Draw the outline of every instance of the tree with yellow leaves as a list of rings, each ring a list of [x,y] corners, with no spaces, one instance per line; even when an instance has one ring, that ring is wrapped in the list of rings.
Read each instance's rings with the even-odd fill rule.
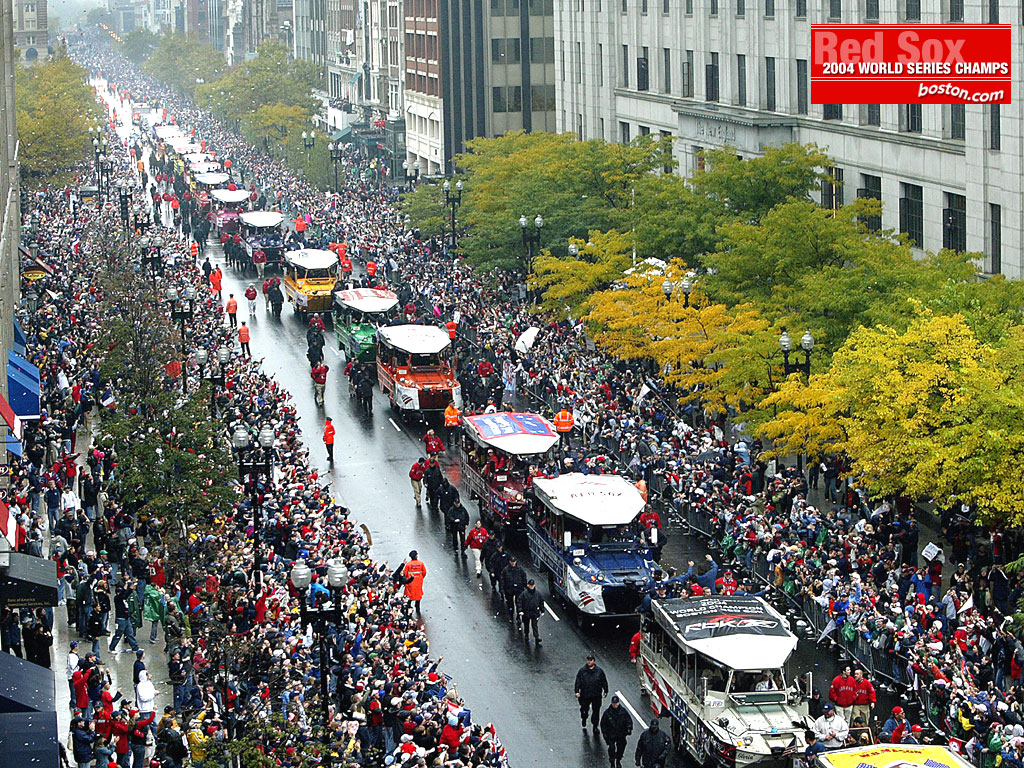
[[[973,504],[988,521],[1016,524],[1024,523],[1024,487],[1019,480],[1019,457],[1024,446],[1024,364],[1019,353],[1024,336],[1024,327],[1014,327],[1001,345],[981,343],[961,314],[940,316],[926,312],[902,333],[885,326],[857,329],[833,357],[829,371],[813,376],[806,387],[793,378],[761,404],[779,409],[779,417],[764,425],[761,432],[786,451],[842,451],[851,459],[851,476],[860,476],[873,493],[935,498],[942,505],[957,499]]]
[[[532,285],[543,290],[542,308],[561,317],[568,315],[578,317],[582,306],[596,292],[604,290],[622,277],[631,264],[631,238],[627,235],[612,230],[607,232],[591,231],[588,242],[571,237],[569,245],[569,257],[557,258],[546,252],[535,260],[535,273],[531,281]]]
[[[654,359],[663,371],[666,382],[683,390],[682,401],[688,401],[707,396],[721,372],[719,365],[707,362],[708,357],[717,349],[732,319],[723,305],[711,303],[695,283],[693,276],[681,260],[674,260],[663,270],[652,267],[639,268],[613,288],[594,294],[587,303],[586,319],[596,330],[598,343],[608,351],[624,359]]]

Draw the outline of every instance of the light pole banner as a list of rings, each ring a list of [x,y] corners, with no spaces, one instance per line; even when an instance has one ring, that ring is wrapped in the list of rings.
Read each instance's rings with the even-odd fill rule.
[[[811,102],[818,104],[1011,104],[1011,25],[912,24],[892,25],[877,24],[855,25],[826,24],[811,26],[812,56],[810,71]]]

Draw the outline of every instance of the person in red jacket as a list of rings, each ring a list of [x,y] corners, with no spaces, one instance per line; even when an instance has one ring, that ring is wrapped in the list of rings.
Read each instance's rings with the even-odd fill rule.
[[[77,668],[72,676],[72,684],[74,691],[75,707],[82,712],[86,719],[92,719],[92,710],[88,692],[88,674],[83,669]]]
[[[631,639],[629,650],[629,654],[631,663],[636,664],[640,653],[640,647],[643,637],[643,632],[638,630]]]
[[[852,710],[852,718],[860,717],[866,726],[870,726],[872,712],[877,700],[875,688],[862,669],[858,668],[854,673],[856,698]]]
[[[447,722],[442,731],[440,739],[440,746],[447,747],[449,753],[453,755],[457,753],[462,741],[463,731],[458,719],[455,715],[449,715]]]
[[[128,764],[126,756],[130,753],[129,738],[131,727],[127,718],[127,713],[124,709],[114,712],[110,723],[111,729],[110,733],[111,740],[115,742],[115,751],[118,756],[118,763],[126,768]]]
[[[856,684],[849,665],[847,665],[840,674],[835,677],[830,685],[829,698],[835,706],[838,712],[848,724],[852,719],[852,709],[856,699]]]
[[[469,532],[466,537],[465,546],[470,549],[474,560],[476,576],[480,577],[482,573],[481,558],[481,551],[483,546],[491,537],[489,533],[483,526],[481,521],[478,520],[475,525]]]
[[[425,444],[428,456],[435,457],[439,454],[444,452],[444,445],[433,429],[429,429],[423,439]]]
[[[413,491],[416,508],[421,508],[422,482],[426,469],[427,464],[425,458],[421,457],[410,467],[409,476]]]
[[[734,594],[740,587],[731,570],[726,570],[723,576],[718,578],[715,582],[715,587],[716,593],[729,596]]]

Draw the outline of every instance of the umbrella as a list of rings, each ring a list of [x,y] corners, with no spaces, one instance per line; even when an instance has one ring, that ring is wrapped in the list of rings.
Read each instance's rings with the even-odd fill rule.
[[[515,351],[522,353],[526,353],[534,344],[541,328],[535,327],[530,327],[521,334],[516,341],[514,347]]]

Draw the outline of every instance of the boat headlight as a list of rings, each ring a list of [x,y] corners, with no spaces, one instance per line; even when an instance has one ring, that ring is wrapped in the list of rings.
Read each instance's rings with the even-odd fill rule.
[[[718,718],[717,723],[720,727],[724,728],[728,728],[730,722],[728,718],[724,716]]]

